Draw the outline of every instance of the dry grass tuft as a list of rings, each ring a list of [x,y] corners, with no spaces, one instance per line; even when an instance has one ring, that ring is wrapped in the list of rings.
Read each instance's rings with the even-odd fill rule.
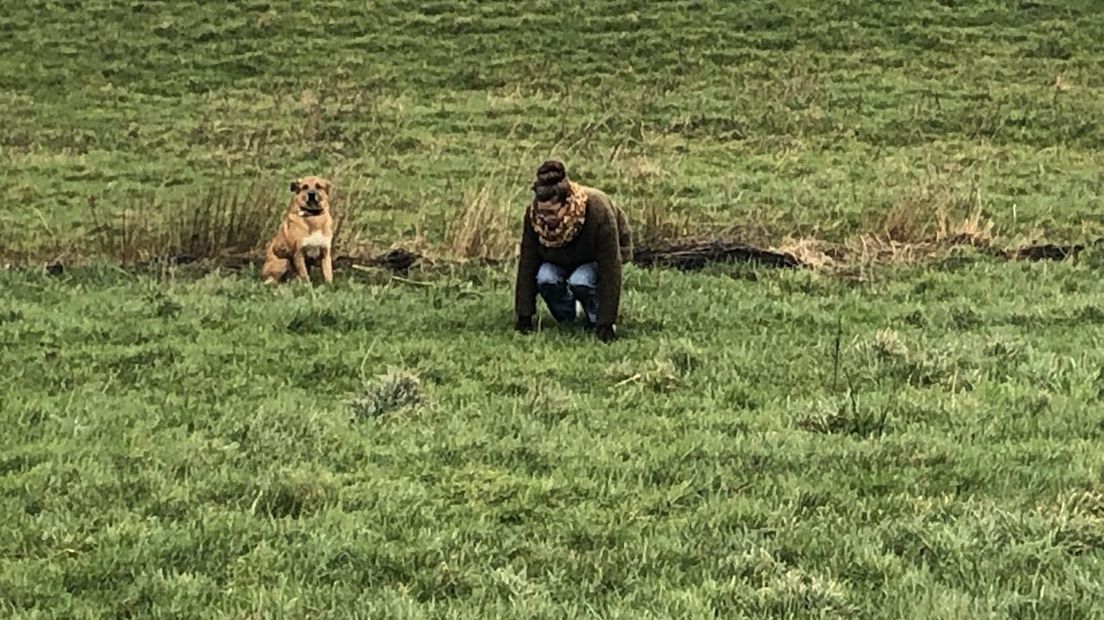
[[[688,216],[677,217],[674,200],[669,189],[665,185],[671,175],[670,170],[678,165],[676,161],[667,162],[667,167],[647,156],[629,156],[621,163],[618,184],[632,188],[631,197],[614,199],[625,210],[633,231],[634,245],[657,245],[667,241],[685,238],[694,229]]]
[[[692,228],[689,217],[678,218],[673,212],[671,202],[666,198],[658,196],[649,196],[637,201],[637,208],[631,212],[627,212],[633,232],[634,244],[639,245],[659,245],[665,242],[686,238]]]
[[[273,207],[275,203],[270,185],[255,181],[243,191],[236,191],[225,186],[216,187],[197,197],[169,205],[139,202],[124,207],[118,215],[105,217],[94,197],[89,199],[89,211],[94,224],[92,239],[100,255],[110,256],[124,264],[159,258],[184,256],[196,259],[214,258],[253,253],[259,249],[278,221],[281,211]]]
[[[415,373],[400,369],[390,369],[387,373],[365,383],[362,394],[350,401],[354,419],[358,421],[370,420],[392,412],[409,411],[425,403],[426,399],[425,393],[421,380]]]
[[[923,258],[931,255],[936,248],[933,244],[922,242],[903,242],[876,235],[860,235],[857,239],[850,243],[847,252],[848,262],[855,262],[863,264],[882,263],[913,263]]]
[[[167,226],[168,246],[173,253],[205,258],[231,254],[251,253],[259,248],[274,229],[281,210],[275,209],[270,187],[255,180],[244,192],[237,192],[224,187],[212,190],[197,203],[186,205],[182,209],[173,213],[179,213],[178,220]]]
[[[866,235],[880,238],[891,243],[918,243],[930,238],[935,219],[928,203],[917,201],[913,199],[907,199],[895,203],[880,219],[875,225],[865,227],[872,231]]]
[[[993,225],[991,220],[984,216],[984,203],[980,188],[975,182],[966,188],[947,179],[938,177],[929,179],[893,202],[886,212],[868,218],[867,235],[880,238],[884,243],[909,244],[924,244],[933,242],[954,243],[986,244],[993,239]]]
[[[907,345],[898,333],[892,329],[888,328],[884,328],[876,332],[869,346],[874,355],[880,359],[901,358],[906,357],[909,352]]]
[[[452,211],[460,215],[446,226],[446,244],[453,258],[464,260],[504,260],[514,256],[518,241],[517,223],[521,217],[519,191],[515,186],[496,179],[486,181],[483,185],[463,191],[461,209]]]
[[[886,262],[910,263],[929,258],[952,246],[969,245],[976,247],[990,247],[995,237],[993,220],[986,216],[980,187],[975,182],[967,186],[944,177],[930,178],[897,200],[881,215],[869,215],[863,231],[846,244],[847,261],[863,263]]]
[[[366,202],[366,183],[359,179],[348,184],[334,179],[335,190],[331,196],[331,207],[334,220],[334,233],[333,246],[338,255],[362,255],[368,253],[373,246],[365,240],[370,239],[370,229],[361,208]]]
[[[981,247],[989,246],[994,238],[993,230],[994,224],[991,218],[985,217],[979,208],[967,214],[960,219],[954,219],[944,212],[938,213],[936,240],[946,245],[965,244]]]
[[[831,268],[837,264],[837,260],[827,252],[838,252],[835,248],[830,248],[821,240],[809,237],[797,238],[786,236],[780,245],[771,249],[791,255],[806,267],[818,270]]]

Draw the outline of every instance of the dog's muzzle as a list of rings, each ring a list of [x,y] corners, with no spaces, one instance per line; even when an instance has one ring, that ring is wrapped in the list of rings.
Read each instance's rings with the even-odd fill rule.
[[[301,213],[304,214],[314,216],[320,215],[323,211],[323,206],[318,202],[317,197],[312,194],[310,194],[306,203],[303,204],[300,208]]]

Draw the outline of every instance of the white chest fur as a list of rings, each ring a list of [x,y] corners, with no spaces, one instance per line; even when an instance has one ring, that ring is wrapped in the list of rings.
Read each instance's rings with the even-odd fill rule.
[[[313,257],[318,256],[322,250],[330,248],[331,244],[331,237],[325,234],[321,231],[315,231],[302,239],[301,246],[305,253]]]

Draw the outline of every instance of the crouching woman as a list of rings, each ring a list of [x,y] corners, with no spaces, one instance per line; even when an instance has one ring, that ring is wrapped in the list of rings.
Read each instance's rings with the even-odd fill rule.
[[[593,329],[600,340],[607,342],[615,339],[622,284],[622,263],[630,261],[632,256],[631,230],[623,211],[613,205],[606,193],[569,181],[563,162],[551,160],[540,165],[533,187],[534,199],[524,214],[517,271],[515,308],[517,331],[531,332],[536,311],[536,293],[540,294],[555,319],[562,324],[578,322],[578,305],[582,306],[584,327]]]

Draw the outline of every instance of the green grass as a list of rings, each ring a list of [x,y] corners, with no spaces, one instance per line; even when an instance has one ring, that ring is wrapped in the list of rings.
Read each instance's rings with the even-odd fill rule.
[[[627,267],[620,340],[606,347],[584,332],[553,327],[544,308],[538,334],[513,333],[511,268],[415,270],[406,281],[375,272],[341,271],[333,287],[262,287],[256,273],[114,266],[183,244],[193,233],[228,250],[244,248],[284,206],[288,178],[318,172],[338,182],[344,249],[405,243],[459,256],[510,251],[532,171],[546,156],[564,157],[576,179],[603,188],[628,210],[640,237],[731,230],[750,243],[781,244],[790,235],[846,244],[871,233],[878,243],[928,241],[944,223],[992,221],[997,243],[1083,240],[1101,234],[1104,5],[1090,0],[777,1],[435,2],[214,3],[31,0],[0,10],[0,265],[68,264],[58,277],[36,268],[0,270],[0,618],[204,617],[221,618],[1104,618],[1104,286],[1099,245],[1064,263],[1000,262],[965,247],[911,266],[850,261],[834,274],[717,265],[697,274]]]
[[[297,8],[261,1],[221,4],[100,0],[88,3],[23,1],[0,14],[0,194],[24,208],[0,212],[0,248],[15,262],[95,252],[75,244],[97,227],[85,204],[97,196],[100,226],[126,208],[160,215],[220,184],[262,180],[273,188],[273,210],[282,207],[287,179],[306,172],[328,175],[359,197],[346,214],[362,222],[363,241],[384,245],[423,234],[432,244],[446,242],[445,223],[488,185],[496,214],[513,223],[536,165],[546,156],[564,157],[579,179],[605,188],[638,219],[657,209],[681,229],[716,231],[735,228],[751,241],[775,243],[787,235],[810,235],[838,242],[878,229],[887,209],[981,210],[1009,240],[1043,237],[1066,240],[1100,233],[1101,143],[1104,138],[1104,6],[1091,0],[852,2],[769,1],[439,2],[332,2]],[[1050,87],[1061,74],[1070,88],[1060,94]]]
[[[606,347],[579,331],[545,326],[529,338],[511,333],[509,271],[481,270],[433,278],[426,287],[378,278],[342,278],[330,290],[290,286],[274,291],[235,275],[130,275],[111,270],[64,274],[2,273],[0,443],[0,609],[6,617],[112,616],[295,617],[649,617],[1088,618],[1104,614],[1104,493],[1104,307],[1096,257],[1074,264],[999,264],[965,254],[934,270],[875,270],[863,284],[810,273],[718,268],[699,275],[629,269],[624,338]]]

